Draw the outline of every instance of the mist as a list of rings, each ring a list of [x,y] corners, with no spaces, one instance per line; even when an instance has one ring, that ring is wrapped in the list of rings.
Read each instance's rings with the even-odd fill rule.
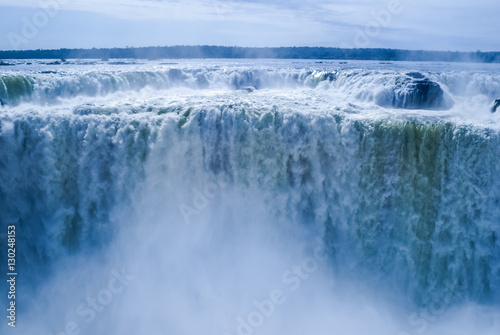
[[[423,73],[441,86],[444,107],[433,103],[416,107],[407,104],[415,98],[394,92],[393,83],[409,82],[419,75],[391,65],[391,70],[359,69],[359,64],[347,64],[345,70],[314,72],[272,64],[267,68],[246,68],[240,63],[206,64],[201,71],[196,62],[184,64],[152,65],[157,72],[143,72],[144,64],[120,64],[125,71],[106,70],[107,76],[81,72],[82,63],[73,74],[41,73],[31,93],[21,94],[17,101],[12,93],[1,120],[2,159],[1,174],[5,224],[15,223],[23,235],[19,238],[20,266],[17,330],[1,324],[2,332],[51,335],[74,334],[345,334],[497,334],[500,327],[498,241],[498,153],[497,115],[490,112],[487,104],[498,94],[498,86],[475,85],[496,81],[496,75],[473,69],[449,73],[434,63]],[[197,87],[199,75],[205,76],[209,86]],[[10,85],[27,81],[4,80]],[[395,101],[393,106],[384,106],[385,101]]]
[[[1,0],[0,9],[0,263],[1,335],[328,335],[444,335],[500,335],[500,26],[498,1],[313,0]]]
[[[384,283],[363,283],[356,275],[336,275],[331,255],[319,231],[315,232],[299,223],[286,221],[275,215],[261,199],[262,195],[252,189],[242,192],[226,184],[218,189],[212,176],[207,176],[206,184],[194,184],[176,181],[145,188],[137,197],[141,199],[128,218],[120,218],[120,234],[112,244],[101,249],[97,254],[74,256],[60,260],[54,273],[39,286],[25,313],[20,315],[19,330],[26,334],[198,334],[332,334],[444,334],[497,334],[500,324],[500,310],[493,306],[489,307],[468,303],[453,308],[438,304],[425,308],[416,308],[394,296]],[[187,223],[179,214],[176,203],[180,196],[198,202],[199,214]],[[195,197],[204,186],[212,190],[206,193],[206,203]]]

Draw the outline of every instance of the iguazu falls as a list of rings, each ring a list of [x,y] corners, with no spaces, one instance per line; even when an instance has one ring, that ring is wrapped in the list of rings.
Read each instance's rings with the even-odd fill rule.
[[[498,1],[399,0],[0,0],[0,310],[0,335],[500,335],[500,26]]]
[[[431,334],[497,334],[500,326],[500,114],[492,113],[491,104],[500,94],[500,69],[497,65],[465,66],[455,71],[449,64],[357,62],[326,62],[265,60],[108,62],[79,60],[55,66],[46,61],[18,61],[0,77],[0,96],[4,104],[0,116],[0,199],[3,227],[16,226],[18,327],[22,334],[367,334],[417,334],[424,330]]]

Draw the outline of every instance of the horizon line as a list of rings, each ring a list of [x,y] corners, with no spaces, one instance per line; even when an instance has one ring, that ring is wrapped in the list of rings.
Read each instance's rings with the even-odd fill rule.
[[[164,48],[187,47],[193,48],[200,47],[230,48],[249,49],[291,49],[295,48],[312,49],[328,49],[351,50],[389,50],[398,51],[421,52],[466,53],[464,54],[484,53],[500,53],[500,49],[497,51],[484,51],[480,50],[472,51],[446,50],[420,49],[414,49],[394,48],[386,47],[360,48],[352,47],[330,46],[266,46],[265,47],[259,46],[249,46],[202,44],[198,45],[186,44],[178,44],[174,45],[160,45],[138,46],[127,46],[121,47],[117,46],[111,47],[69,48],[68,47],[36,49],[21,49],[17,50],[13,49],[0,49],[0,52],[22,52],[45,51],[77,50],[96,50],[119,49],[136,49],[159,48]]]

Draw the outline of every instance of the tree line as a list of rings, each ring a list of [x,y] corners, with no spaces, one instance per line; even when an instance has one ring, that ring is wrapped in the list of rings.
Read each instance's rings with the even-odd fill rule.
[[[500,52],[466,52],[410,50],[388,49],[351,49],[320,47],[289,47],[267,48],[214,46],[155,46],[157,47],[121,48],[64,49],[41,50],[0,51],[0,59],[114,59],[121,58],[144,59],[159,59],[168,58],[172,59],[191,58],[259,58],[294,59],[316,59],[325,60],[329,59],[350,60],[410,61],[472,62],[489,63],[500,63]]]

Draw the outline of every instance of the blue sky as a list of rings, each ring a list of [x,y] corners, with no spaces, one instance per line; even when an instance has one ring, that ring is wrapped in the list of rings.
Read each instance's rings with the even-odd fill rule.
[[[0,0],[0,49],[77,48],[171,45],[305,46],[354,47],[473,51],[500,51],[500,0],[453,0],[388,0],[384,1],[356,0],[319,0],[315,1],[279,0],[122,0]]]

